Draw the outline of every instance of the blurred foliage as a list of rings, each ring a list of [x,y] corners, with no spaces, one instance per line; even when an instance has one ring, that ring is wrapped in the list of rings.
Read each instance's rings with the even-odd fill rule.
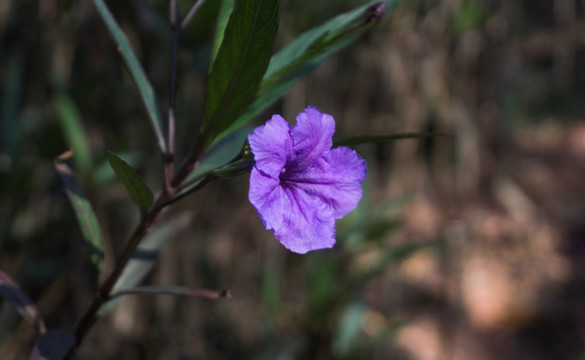
[[[376,133],[441,132],[456,135],[454,139],[439,138],[360,146],[356,149],[369,161],[368,188],[358,210],[339,223],[337,247],[302,257],[285,251],[263,226],[247,200],[246,178],[220,179],[167,214],[167,220],[188,209],[194,218],[163,253],[148,281],[159,286],[172,284],[232,290],[234,301],[212,301],[164,296],[123,298],[110,315],[93,329],[78,357],[85,359],[120,358],[299,359],[418,359],[400,330],[430,317],[438,324],[435,333],[448,358],[576,359],[585,354],[581,336],[585,328],[582,312],[584,278],[582,157],[560,146],[580,146],[578,126],[585,112],[584,46],[580,40],[585,8],[579,1],[407,0],[376,30],[326,63],[256,120],[279,112],[290,120],[309,103],[336,117],[339,138]],[[153,190],[162,186],[160,157],[139,94],[91,1],[5,0],[0,3],[0,267],[11,276],[37,305],[48,326],[72,329],[94,294],[95,274],[82,235],[52,161],[73,145],[88,148],[75,165],[77,171],[88,173],[78,179],[102,226],[106,255],[118,256],[140,214],[108,165],[106,151],[111,150],[131,165]],[[214,28],[220,2],[207,0],[181,40],[177,109],[178,159],[186,155],[203,121],[202,112]],[[513,275],[530,274],[543,282],[534,289],[536,305],[519,305],[524,312],[513,314],[492,326],[477,324],[466,296],[466,277],[480,272],[465,271],[468,258],[509,260]],[[166,0],[107,1],[159,98],[160,109],[166,109],[170,40]],[[304,32],[362,3],[356,0],[325,2],[283,1],[275,52]],[[4,301],[0,315],[0,358],[20,358],[32,348],[34,334]],[[416,281],[404,274],[419,256],[431,253],[440,265]],[[514,291],[525,291],[515,298],[525,301],[531,282],[517,281],[506,291],[490,289],[485,298],[495,303]],[[558,252],[567,274],[564,280],[554,280],[540,273],[556,263]],[[538,245],[545,225],[558,232],[553,248]],[[209,153],[206,162],[222,162],[239,151],[241,136],[228,154]],[[517,213],[518,189],[534,210]],[[430,351],[434,342],[425,338],[416,344]],[[520,184],[501,195],[504,181]],[[194,1],[177,2],[183,15]],[[504,225],[494,225],[494,214],[504,214]],[[527,133],[540,125],[551,131]],[[483,225],[488,235],[471,231]],[[431,215],[420,203],[433,205]],[[547,185],[549,168],[554,181]]]

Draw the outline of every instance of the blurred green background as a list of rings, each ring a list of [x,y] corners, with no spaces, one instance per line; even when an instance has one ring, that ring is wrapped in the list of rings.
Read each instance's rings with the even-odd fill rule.
[[[403,132],[448,132],[456,137],[359,146],[357,150],[368,162],[369,171],[360,207],[338,223],[338,243],[335,248],[302,256],[288,252],[267,232],[247,199],[247,177],[217,181],[176,205],[165,218],[190,210],[194,223],[170,243],[146,282],[231,290],[234,300],[213,301],[164,295],[128,296],[94,327],[78,353],[78,359],[461,359],[576,359],[585,358],[585,122],[585,0],[405,0],[374,29],[316,70],[254,124],[262,123],[276,112],[290,121],[309,104],[336,117],[338,136]],[[96,277],[73,212],[53,167],[53,159],[71,146],[88,148],[78,156],[77,169],[113,253],[118,255],[140,215],[106,163],[105,150],[115,151],[134,165],[154,190],[162,188],[162,164],[141,99],[90,0],[0,0],[0,269],[11,275],[40,307],[49,328],[71,329],[92,301]],[[178,159],[191,148],[200,124],[211,40],[219,3],[208,0],[182,38],[177,109]],[[167,2],[160,0],[108,1],[109,7],[129,38],[160,99],[161,109],[167,105],[170,37]],[[356,0],[333,1],[283,0],[275,51],[306,30],[362,3]],[[0,359],[26,358],[35,336],[8,303],[0,303]],[[192,6],[191,1],[177,1],[183,14]]]

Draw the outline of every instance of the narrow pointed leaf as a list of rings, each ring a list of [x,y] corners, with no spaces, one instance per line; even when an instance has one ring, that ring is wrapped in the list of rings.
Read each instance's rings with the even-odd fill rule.
[[[347,354],[348,352],[355,343],[360,333],[367,310],[366,306],[360,302],[355,302],[347,307],[340,318],[337,330],[334,337],[332,349],[334,353],[341,357]]]
[[[51,329],[36,339],[33,349],[29,357],[29,360],[61,360],[65,358],[70,350],[75,344],[76,340],[74,335],[66,331],[59,329]]]
[[[253,129],[245,127],[230,134],[214,144],[211,148],[199,162],[197,167],[186,179],[184,183],[185,185],[173,198],[179,198],[191,193],[195,188],[199,188],[204,184],[212,180],[217,175],[215,171],[220,169],[229,162],[235,159],[241,151],[248,135]]]
[[[333,145],[334,147],[339,146],[353,146],[362,144],[386,142],[405,139],[425,139],[439,137],[449,137],[453,135],[441,133],[399,133],[397,134],[378,135],[364,136],[348,137],[348,138],[334,140]]]
[[[277,83],[291,74],[297,69],[308,63],[312,65],[318,60],[322,61],[333,51],[338,50],[336,46],[356,37],[378,23],[385,11],[386,3],[382,1],[378,1],[369,4],[363,5],[349,12],[339,15],[322,25],[304,33],[291,43],[286,46],[271,58],[270,63],[261,86],[260,93],[264,93],[268,91]]]
[[[109,162],[117,177],[127,190],[130,196],[138,206],[142,214],[146,214],[152,205],[153,201],[153,193],[143,180],[130,165],[109,150],[106,155]]]
[[[359,36],[378,23],[384,12],[387,2],[378,1],[361,6],[349,12],[339,15],[322,25],[305,32],[292,42],[283,48],[271,58],[269,66],[265,74],[256,99],[236,121],[218,137],[220,138],[244,125],[281,97],[294,85],[305,77],[333,54],[352,42]],[[392,7],[401,0],[394,0],[388,2]]]
[[[55,168],[63,183],[68,197],[71,203],[81,229],[85,241],[90,251],[92,261],[100,270],[103,259],[103,240],[99,224],[89,201],[84,193],[67,161],[72,157],[72,153],[69,151],[59,156],[55,161]]]
[[[189,213],[183,213],[176,216],[172,219],[156,227],[144,238],[113,288],[114,293],[136,286],[146,276],[153,266],[161,251],[177,234],[188,226],[192,220],[192,215]]]
[[[10,303],[23,318],[40,333],[46,332],[46,328],[43,320],[37,307],[24,292],[7,274],[0,270],[0,296]]]
[[[220,47],[224,37],[224,33],[235,4],[235,0],[222,0],[222,2],[217,20],[217,24],[213,41],[212,45],[211,58],[210,64],[213,64],[217,56]]]
[[[102,157],[100,156],[95,162],[92,175],[92,183],[98,187],[106,186],[116,181],[117,181],[117,177],[111,166],[109,161],[106,156]],[[123,153],[118,153],[118,157],[122,158],[126,163],[132,167],[137,166],[140,162],[141,155],[137,152],[121,152]]]
[[[253,129],[246,127],[230,134],[230,135],[215,143],[212,148],[208,151],[200,161],[197,167],[187,178],[186,183],[187,183],[225,165],[236,157],[241,152],[248,135]]]
[[[171,220],[164,223],[155,228],[144,238],[113,287],[112,294],[116,294],[127,290],[133,288],[143,280],[152,268],[160,253],[166,246],[178,233],[186,228],[192,221],[192,215],[189,213],[183,213],[174,216]],[[103,316],[116,305],[119,299],[114,298],[102,306],[98,313],[98,316]]]
[[[257,92],[269,62],[273,43],[278,25],[280,0],[238,0],[235,4],[224,33],[222,42],[210,72],[207,90],[201,137],[205,147],[209,146],[216,136],[228,127],[248,106]]]
[[[225,290],[221,291],[191,288],[183,286],[159,286],[153,285],[149,286],[143,286],[135,287],[120,291],[111,295],[115,297],[126,295],[139,295],[150,294],[159,295],[163,294],[172,295],[198,297],[213,299],[226,298],[231,299],[231,293]]]
[[[159,111],[154,91],[147,77],[131,47],[130,43],[103,0],[92,0],[95,6],[117,46],[119,51],[130,74],[137,86],[148,114],[160,148],[163,153],[166,153],[167,148],[163,130],[161,115]]]
[[[55,103],[61,125],[66,139],[74,154],[74,160],[77,167],[81,172],[86,173],[90,170],[92,164],[91,161],[91,155],[88,143],[78,110],[71,98],[64,94],[59,94],[55,99]]]

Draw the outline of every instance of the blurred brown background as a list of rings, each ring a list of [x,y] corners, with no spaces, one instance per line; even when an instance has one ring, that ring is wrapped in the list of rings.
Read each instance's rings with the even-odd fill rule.
[[[194,223],[165,250],[148,282],[231,290],[235,299],[219,301],[161,296],[128,297],[94,327],[77,355],[81,359],[406,359],[418,360],[585,359],[585,137],[585,1],[575,0],[405,0],[368,34],[320,67],[255,123],[260,124],[272,113],[281,113],[290,121],[309,104],[337,118],[337,136],[402,132],[447,132],[455,137],[358,146],[357,151],[368,160],[369,172],[361,207],[338,224],[338,243],[334,249],[301,256],[288,252],[267,232],[247,199],[247,177],[217,181],[177,205],[166,217],[185,209],[194,213]],[[127,154],[153,189],[161,189],[161,162],[140,99],[91,1],[0,0],[0,200],[0,268],[15,278],[39,306],[49,326],[71,330],[92,300],[95,278],[72,211],[51,162],[68,147],[53,101],[58,87],[62,85],[77,105],[93,155],[94,171],[84,182],[107,238],[118,252],[139,218],[123,188],[106,172],[105,150]],[[179,145],[182,155],[191,147],[199,124],[217,2],[208,0],[182,39],[178,107]],[[164,107],[168,91],[169,33],[166,0],[135,0],[107,3],[130,39]],[[356,1],[284,1],[276,50],[304,31],[360,3]],[[0,314],[0,359],[25,358],[35,335],[7,303],[2,303]],[[194,1],[178,1],[184,14]]]

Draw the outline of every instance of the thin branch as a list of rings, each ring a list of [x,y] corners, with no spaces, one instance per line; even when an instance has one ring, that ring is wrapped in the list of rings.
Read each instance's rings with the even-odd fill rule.
[[[197,0],[196,2],[190,10],[183,20],[181,24],[181,28],[184,29],[186,28],[198,10],[203,4],[205,0]]]
[[[164,159],[164,165],[165,187],[166,192],[171,194],[175,192],[172,185],[172,181],[174,173],[174,149],[175,127],[175,121],[174,110],[171,108],[169,108],[168,121],[168,151]]]
[[[101,286],[96,295],[92,304],[83,316],[76,328],[75,335],[78,346],[97,319],[97,314],[102,305],[108,300],[115,284],[137,248],[141,241],[148,232],[156,219],[164,207],[160,205],[166,203],[168,194],[163,192],[159,197],[149,214],[140,223],[125,246],[124,251],[117,262],[113,270]]]
[[[177,21],[176,1],[177,0],[170,0],[169,7],[170,20],[171,24],[175,24]]]
[[[194,169],[199,158],[202,154],[204,150],[209,144],[211,142],[199,138],[194,147],[191,151],[189,155],[185,160],[181,166],[179,170],[172,180],[171,185],[174,188],[176,188],[182,184],[182,183],[189,175]]]
[[[126,295],[156,294],[176,295],[200,297],[210,299],[216,299],[223,298],[232,299],[232,293],[226,290],[219,291],[206,289],[197,289],[180,286],[139,286],[133,288],[122,290],[111,295],[110,299]]]
[[[196,146],[179,173],[173,176],[174,166],[175,113],[178,54],[179,42],[181,30],[188,24],[195,14],[199,7],[203,4],[203,0],[198,0],[183,21],[180,27],[175,0],[169,0],[170,16],[173,33],[173,38],[171,50],[168,133],[168,145],[162,147],[164,155],[164,162],[165,190],[158,198],[148,214],[143,218],[126,244],[123,252],[112,271],[98,290],[91,305],[82,317],[76,327],[75,334],[77,347],[79,345],[98,318],[98,313],[103,304],[111,298],[113,288],[137,248],[163,209],[173,203],[204,186],[216,177],[208,176],[182,194],[172,197],[176,193],[176,189],[192,170],[203,149],[202,145]],[[200,289],[198,295],[210,297],[215,295]],[[229,292],[222,292],[218,294],[226,298],[230,296]],[[160,138],[159,142],[164,143],[164,139]],[[73,355],[71,349],[69,356]]]
[[[170,199],[160,205],[164,207],[168,206],[176,202],[198,190],[202,188],[214,179],[216,178],[214,175],[210,174],[205,177],[199,180],[194,181],[182,187],[182,190],[178,190],[176,194]]]
[[[178,26],[179,22],[177,13],[175,0],[171,0],[170,6],[171,16],[172,38],[171,48],[170,71],[169,98],[168,126],[167,153],[164,158],[165,176],[165,190],[170,193],[174,191],[171,183],[174,171],[175,128],[175,120],[176,98],[177,80],[178,56],[181,28]]]

